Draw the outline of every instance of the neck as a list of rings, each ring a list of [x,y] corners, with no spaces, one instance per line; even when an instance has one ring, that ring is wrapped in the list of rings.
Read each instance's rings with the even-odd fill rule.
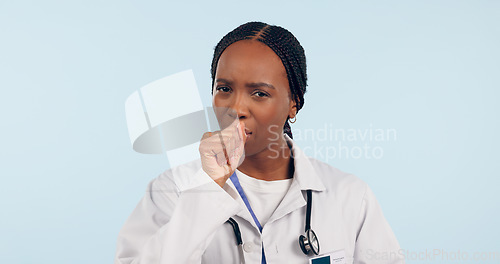
[[[294,169],[294,162],[291,156],[291,151],[287,144],[286,140],[282,137],[282,142],[277,145],[279,146],[273,145],[273,149],[268,149],[262,152],[245,158],[242,164],[237,168],[242,172],[256,179],[269,181],[289,179],[293,177]]]

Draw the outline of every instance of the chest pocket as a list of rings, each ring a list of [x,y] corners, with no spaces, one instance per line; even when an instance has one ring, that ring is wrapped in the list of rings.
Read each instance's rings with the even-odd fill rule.
[[[217,229],[217,230],[210,240],[211,241],[207,241],[208,245],[205,251],[202,256],[202,264],[216,264],[233,263],[235,264],[240,263],[240,257],[238,249],[235,235],[232,228],[230,224],[226,223]]]

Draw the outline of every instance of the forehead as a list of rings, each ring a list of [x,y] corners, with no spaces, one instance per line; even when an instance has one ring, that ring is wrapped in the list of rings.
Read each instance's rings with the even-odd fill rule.
[[[282,63],[281,59],[277,55],[271,48],[257,40],[242,40],[234,43],[227,47],[221,55],[218,62],[216,74],[218,77],[227,78],[231,77],[236,78],[242,78],[267,79],[268,81],[280,79],[287,79],[286,70]]]

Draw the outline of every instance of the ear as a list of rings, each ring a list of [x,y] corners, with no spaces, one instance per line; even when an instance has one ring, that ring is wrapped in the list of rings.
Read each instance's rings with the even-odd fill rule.
[[[296,104],[294,100],[290,100],[289,110],[288,117],[289,118],[291,119],[295,117],[297,113],[297,108]]]

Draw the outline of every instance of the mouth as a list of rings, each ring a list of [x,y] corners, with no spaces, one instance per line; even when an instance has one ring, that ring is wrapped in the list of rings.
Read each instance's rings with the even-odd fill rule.
[[[247,142],[249,138],[252,134],[252,133],[249,129],[245,128],[246,140]]]

